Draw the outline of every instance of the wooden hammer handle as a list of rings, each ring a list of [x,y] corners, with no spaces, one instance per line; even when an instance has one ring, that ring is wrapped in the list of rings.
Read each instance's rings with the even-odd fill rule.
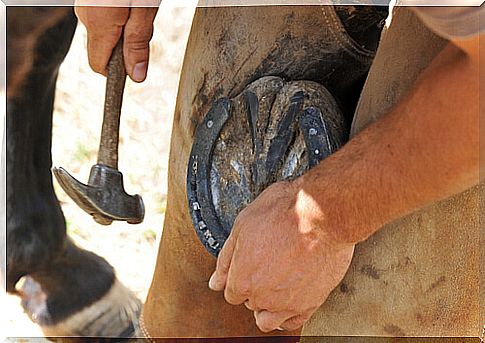
[[[118,170],[118,154],[119,132],[121,108],[126,78],[126,73],[123,55],[123,41],[121,38],[113,50],[107,69],[108,73],[107,77],[104,110],[104,114],[100,141],[100,145],[98,153],[98,164],[102,164]]]

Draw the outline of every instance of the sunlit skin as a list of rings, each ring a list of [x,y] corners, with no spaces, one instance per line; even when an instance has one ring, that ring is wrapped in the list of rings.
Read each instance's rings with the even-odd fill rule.
[[[332,238],[328,237],[327,232],[313,226],[312,222],[313,218],[322,218],[325,214],[314,200],[294,182],[280,182],[270,186],[250,205],[240,213],[236,220],[233,230],[217,261],[217,271],[210,283],[214,290],[224,290],[225,300],[234,305],[243,303],[254,312],[257,325],[262,331],[267,332],[277,329],[293,330],[302,326],[342,279],[350,263],[354,248],[353,244],[334,244]]]
[[[210,289],[223,292],[227,301],[232,304],[244,304],[253,311],[258,327],[263,331],[298,329],[305,323],[343,278],[351,261],[355,244],[364,240],[386,223],[441,199],[460,192],[479,182],[479,116],[483,116],[485,109],[479,107],[479,66],[484,54],[479,55],[479,35],[468,40],[451,42],[422,74],[407,96],[387,114],[357,135],[339,151],[301,177],[291,182],[278,182],[269,187],[237,216],[233,230],[218,259],[216,269],[210,281]],[[83,7],[75,10],[88,31],[88,53],[91,66],[95,71],[105,74],[106,63],[124,28],[124,53],[127,72],[136,81],[143,81],[146,76],[146,68],[136,71],[134,66],[143,64],[148,67],[149,45],[156,8],[140,8],[136,9]]]

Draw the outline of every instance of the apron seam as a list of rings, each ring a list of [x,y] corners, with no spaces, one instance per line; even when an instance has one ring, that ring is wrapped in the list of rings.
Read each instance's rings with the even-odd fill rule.
[[[348,53],[352,55],[354,58],[362,60],[368,60],[369,58],[373,59],[376,53],[372,51],[363,48],[358,45],[347,33],[336,13],[333,6],[320,6],[321,10],[326,22],[327,26],[331,34],[339,46]]]
[[[145,325],[144,316],[142,312],[139,319],[139,327],[140,329],[144,339],[146,339],[151,343],[156,343],[155,339],[149,334],[148,330]]]

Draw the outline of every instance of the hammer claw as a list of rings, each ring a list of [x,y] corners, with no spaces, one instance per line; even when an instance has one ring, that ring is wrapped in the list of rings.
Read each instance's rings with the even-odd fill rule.
[[[72,176],[62,167],[56,168],[52,168],[53,173],[63,189],[74,201],[79,207],[92,216],[95,221],[103,225],[110,225],[113,220],[119,220],[134,224],[141,223],[144,217],[144,205],[141,197],[138,195],[131,196],[124,191],[122,178],[122,174],[118,171],[103,165],[96,164],[92,167],[88,185],[81,183]]]
[[[71,199],[81,208],[86,212],[92,215],[92,214],[97,212],[95,208],[91,203],[86,197],[81,195],[88,193],[88,186],[78,181],[63,168],[61,167],[53,167],[52,171],[58,182],[62,188]]]

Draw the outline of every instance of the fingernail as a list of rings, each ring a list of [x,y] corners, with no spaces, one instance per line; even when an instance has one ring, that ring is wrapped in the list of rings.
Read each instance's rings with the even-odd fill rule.
[[[209,283],[209,288],[212,290],[217,290],[216,287],[216,275],[214,272],[210,278]]]
[[[146,62],[140,62],[135,65],[133,69],[132,76],[133,80],[137,82],[141,82],[146,78],[147,64]]]
[[[277,327],[276,330],[283,331],[285,330],[281,327]]]

